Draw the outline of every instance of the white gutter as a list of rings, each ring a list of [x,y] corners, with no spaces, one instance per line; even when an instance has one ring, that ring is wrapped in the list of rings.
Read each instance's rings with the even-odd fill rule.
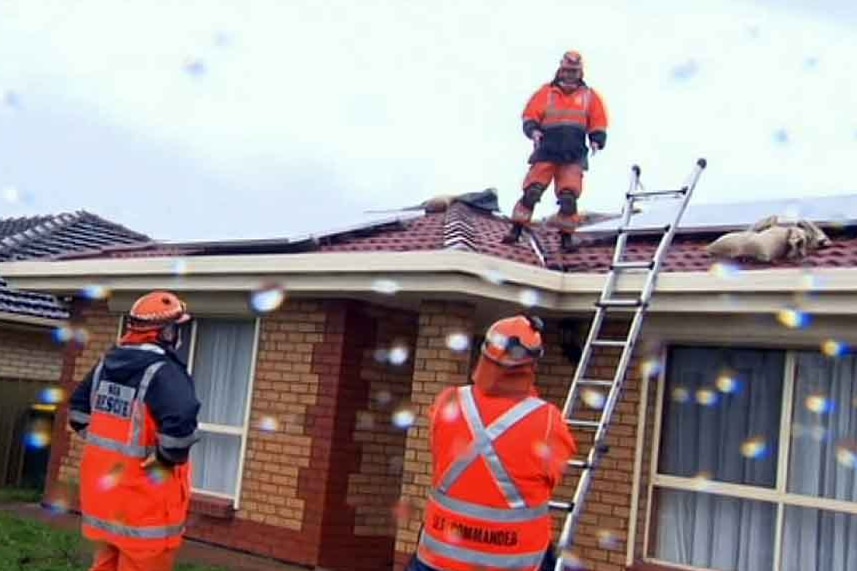
[[[401,294],[435,294],[469,296],[517,301],[523,288],[536,290],[540,295],[538,306],[566,311],[590,311],[595,298],[602,290],[606,274],[584,274],[564,273],[465,251],[433,251],[429,252],[363,252],[225,256],[94,259],[59,261],[21,261],[0,263],[0,273],[13,288],[69,295],[95,283],[116,291],[138,291],[160,287],[181,291],[252,291],[264,283],[277,282],[293,293],[332,295],[339,293],[372,292],[374,281],[383,279],[395,282]],[[809,273],[802,269],[769,269],[741,272],[736,275],[724,276],[708,272],[661,272],[650,312],[692,312],[702,301],[710,305],[717,294],[733,294],[729,298],[752,300],[766,299],[765,305],[782,307],[798,293],[829,294],[837,300],[836,313],[852,303],[857,314],[857,268],[818,268]],[[617,283],[617,292],[637,292],[642,289],[645,273],[624,275]],[[720,297],[718,312],[736,304],[735,299]],[[758,310],[754,301],[743,310],[733,307],[737,312]],[[180,258],[183,266],[181,275],[176,275],[176,263]],[[501,277],[504,283],[496,284],[495,277]]]

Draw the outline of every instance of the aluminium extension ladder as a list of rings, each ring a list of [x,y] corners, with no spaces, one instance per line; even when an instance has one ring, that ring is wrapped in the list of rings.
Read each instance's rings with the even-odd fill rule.
[[[556,550],[557,558],[555,571],[563,571],[563,555],[572,543],[573,535],[583,510],[583,502],[591,484],[594,471],[603,455],[608,451],[606,443],[607,428],[611,421],[642,324],[644,315],[656,284],[658,273],[698,180],[706,164],[706,159],[699,158],[686,185],[677,190],[645,191],[640,181],[640,169],[636,164],[632,168],[632,178],[621,217],[613,259],[600,298],[595,304],[595,313],[563,409],[563,417],[572,428],[595,431],[591,446],[584,460],[570,460],[569,466],[581,470],[572,502],[550,501],[551,509],[565,511],[566,515]],[[662,197],[681,198],[674,220],[662,228],[663,234],[653,258],[645,261],[627,261],[623,259],[628,235],[640,232],[628,226],[636,202]],[[573,411],[580,387],[598,387],[609,390],[598,420],[575,418]],[[586,375],[592,360],[593,347],[622,348],[613,378],[609,380]],[[606,312],[613,309],[635,312],[624,340],[603,340],[600,335]],[[637,298],[614,298],[617,275],[630,270],[648,270],[644,285]],[[588,410],[586,416],[593,416],[592,410]]]

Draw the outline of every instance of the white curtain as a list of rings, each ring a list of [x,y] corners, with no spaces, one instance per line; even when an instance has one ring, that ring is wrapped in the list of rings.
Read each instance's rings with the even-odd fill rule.
[[[200,319],[197,325],[193,364],[193,376],[196,382],[197,395],[201,403],[200,422],[243,429],[252,360],[255,325],[254,320],[228,319]],[[192,458],[194,465],[194,488],[230,495],[236,493],[241,437],[236,435],[218,433],[213,429],[202,433],[202,440],[192,448]]]
[[[857,475],[854,464],[854,445],[857,438],[857,360],[852,356],[832,358],[816,353],[798,353],[796,365],[796,382],[788,488],[790,493],[847,501],[857,501]],[[805,508],[789,507],[785,511],[783,546],[783,570],[788,571],[857,571],[857,516]]]
[[[669,357],[659,472],[665,474],[691,478],[702,475],[715,481],[771,488],[775,486],[779,428],[783,387],[784,357],[783,352],[714,348],[674,348]],[[771,571],[773,562],[773,549],[776,509],[774,505],[701,493],[660,490],[657,497],[656,557],[663,560],[698,567],[733,571]],[[757,447],[757,454],[748,457],[742,454],[742,444],[751,439],[758,439],[765,447]],[[721,374],[729,374],[734,381],[734,392],[723,392],[730,384],[716,381]]]

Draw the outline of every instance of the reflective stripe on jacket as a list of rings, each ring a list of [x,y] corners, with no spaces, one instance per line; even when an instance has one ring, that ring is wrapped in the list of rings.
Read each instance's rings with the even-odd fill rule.
[[[544,466],[544,460],[537,443],[544,442],[557,410],[541,399],[532,395],[519,401],[486,426],[477,405],[473,386],[466,386],[438,399],[442,411],[433,417],[432,449],[435,460],[433,487],[427,502],[424,529],[418,545],[417,557],[428,566],[449,571],[468,571],[479,569],[528,571],[538,569],[551,538],[551,520],[547,506],[554,483]]]
[[[143,460],[156,452],[159,446],[189,446],[198,438],[195,433],[182,440],[159,434],[157,425],[145,402],[147,393],[166,360],[156,360],[144,368],[136,386],[112,381],[101,360],[91,378],[89,400],[89,416],[77,410],[77,420],[88,424],[81,434],[86,442],[81,463],[81,496],[82,528],[84,536],[93,541],[104,541],[121,547],[154,549],[180,546],[190,497],[190,462],[168,468],[160,464],[145,470],[141,465]],[[162,351],[158,346],[136,346],[141,351]]]

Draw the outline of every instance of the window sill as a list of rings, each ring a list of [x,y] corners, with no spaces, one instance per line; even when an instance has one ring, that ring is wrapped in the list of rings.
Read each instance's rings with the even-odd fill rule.
[[[680,569],[679,567],[667,566],[660,564],[651,563],[649,562],[639,561],[628,567],[628,571],[677,571]]]
[[[225,520],[233,519],[235,511],[231,500],[211,496],[197,492],[193,492],[191,497],[190,508],[190,513]]]

